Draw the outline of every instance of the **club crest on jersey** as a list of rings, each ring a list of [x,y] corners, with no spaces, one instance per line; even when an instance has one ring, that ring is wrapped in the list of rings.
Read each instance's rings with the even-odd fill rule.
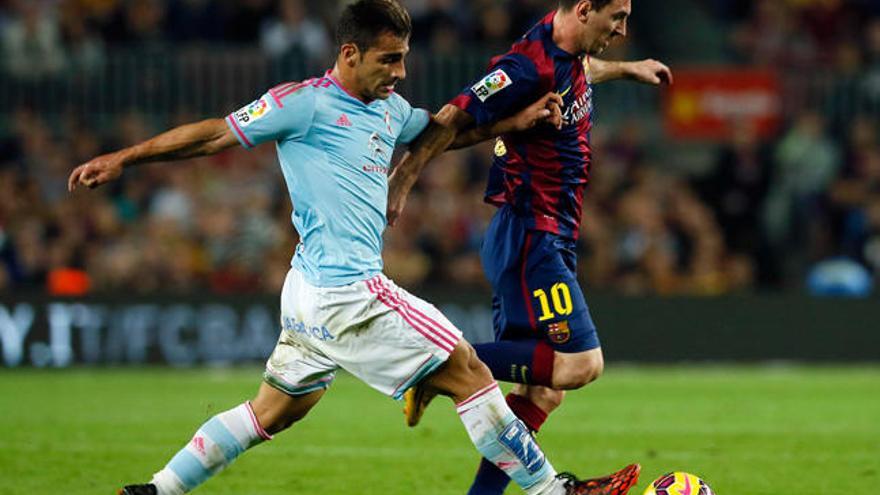
[[[547,333],[550,340],[557,344],[562,344],[566,343],[570,340],[571,334],[568,321],[565,320],[549,324]]]
[[[259,99],[237,111],[233,115],[235,120],[241,127],[245,127],[257,120],[263,117],[271,111],[272,107],[265,96]]]
[[[471,88],[474,93],[481,102],[485,102],[489,97],[509,86],[513,84],[512,80],[502,69],[498,69],[487,76]]]
[[[380,159],[387,160],[388,158],[385,151],[384,144],[378,132],[374,132],[370,135],[369,142],[369,149],[371,150],[372,158],[375,159]]]

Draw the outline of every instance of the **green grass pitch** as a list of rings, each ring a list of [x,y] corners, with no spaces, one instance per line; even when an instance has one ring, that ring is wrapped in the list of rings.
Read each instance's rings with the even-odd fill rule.
[[[558,470],[574,470],[582,476],[601,475],[635,460],[643,464],[642,481],[631,493],[639,495],[651,479],[669,470],[686,470],[705,477],[719,495],[821,495],[870,493],[880,484],[880,367],[634,367],[610,365],[602,379],[586,389],[570,393],[563,408],[552,416],[538,438]],[[112,494],[122,483],[144,481],[184,444],[203,420],[252,396],[260,378],[259,368],[223,370],[126,369],[42,371],[0,370],[0,495]],[[399,404],[380,395],[348,375],[342,375],[310,416],[273,440],[245,454],[236,464],[201,487],[196,493],[237,495],[344,494],[370,495],[465,494],[478,459],[448,400],[434,402],[419,428],[405,428]]]

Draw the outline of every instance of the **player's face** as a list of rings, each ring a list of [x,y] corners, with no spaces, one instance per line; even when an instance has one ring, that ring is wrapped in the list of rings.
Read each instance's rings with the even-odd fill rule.
[[[601,10],[590,10],[584,29],[584,51],[591,55],[598,55],[606,49],[614,39],[626,36],[627,28],[627,20],[631,12],[631,0],[613,0]]]
[[[356,68],[359,85],[362,89],[362,95],[367,99],[387,99],[394,90],[396,83],[406,77],[405,56],[409,51],[408,38],[401,38],[386,32],[380,35],[369,49],[363,53],[360,62]]]

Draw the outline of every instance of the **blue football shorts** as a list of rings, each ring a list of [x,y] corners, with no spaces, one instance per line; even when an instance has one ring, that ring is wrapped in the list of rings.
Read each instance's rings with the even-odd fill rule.
[[[485,275],[493,287],[493,320],[496,340],[513,340],[535,338],[544,338],[555,350],[566,353],[575,353],[597,348],[600,344],[594,322],[577,279],[577,257],[575,249],[576,241],[548,232],[527,229],[522,218],[515,214],[510,206],[504,205],[496,212],[485,235],[481,250],[481,258]]]

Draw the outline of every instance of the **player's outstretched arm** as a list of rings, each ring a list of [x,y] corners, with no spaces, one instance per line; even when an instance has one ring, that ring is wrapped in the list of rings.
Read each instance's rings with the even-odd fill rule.
[[[425,165],[431,160],[448,149],[455,139],[459,131],[472,125],[473,120],[468,114],[457,107],[447,104],[437,114],[433,116],[428,126],[411,144],[409,149],[395,166],[389,178],[389,185],[387,213],[388,225],[393,226],[401,214],[409,192],[415,183]]]
[[[619,61],[607,61],[595,58],[585,59],[584,66],[589,68],[592,82],[596,83],[625,78],[648,84],[657,85],[663,83],[670,84],[674,83],[672,73],[668,66],[653,59],[627,62]]]
[[[495,137],[512,132],[524,131],[532,128],[540,124],[547,124],[561,129],[563,99],[558,93],[550,92],[516,114],[503,120],[457,133],[455,139],[448,149],[465,148]]]
[[[560,128],[562,121],[562,97],[556,93],[548,93],[513,116],[481,127],[473,128],[473,118],[467,113],[453,105],[446,105],[432,118],[432,122],[412,144],[409,150],[395,167],[389,179],[388,207],[386,212],[388,224],[393,227],[403,210],[408,194],[426,164],[435,157],[446,150],[466,147],[511,132],[527,130],[544,123]]]
[[[200,122],[177,127],[139,144],[111,153],[99,156],[75,168],[69,177],[68,184],[69,191],[73,191],[79,184],[92,188],[96,187],[116,179],[121,175],[124,167],[147,162],[183,159],[213,154],[236,145],[240,144],[222,119],[209,119]]]

